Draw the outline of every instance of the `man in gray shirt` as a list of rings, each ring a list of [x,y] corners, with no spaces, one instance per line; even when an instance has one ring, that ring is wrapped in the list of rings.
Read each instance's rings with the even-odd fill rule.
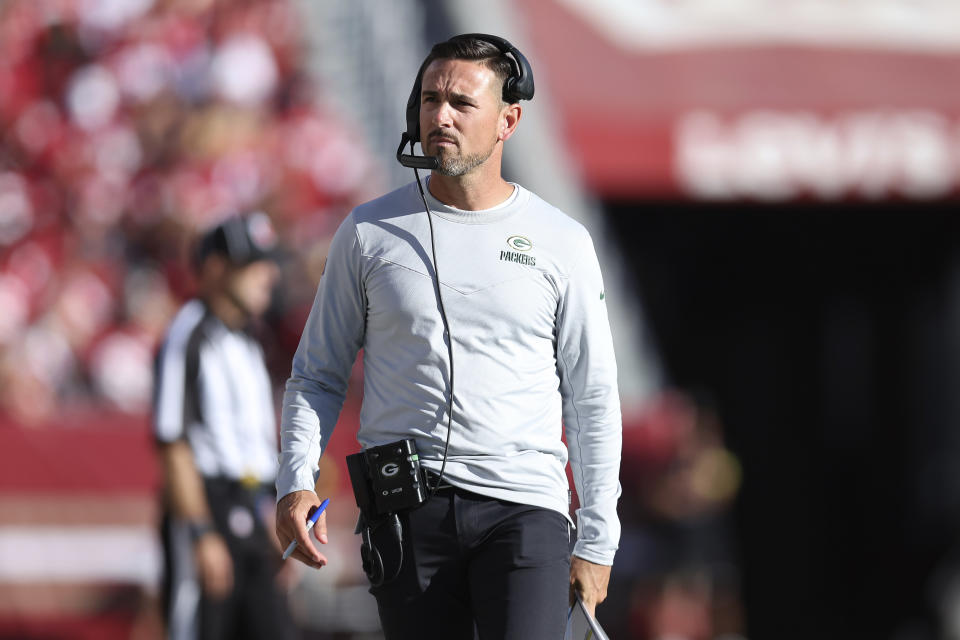
[[[372,587],[387,638],[473,638],[475,625],[481,638],[559,638],[563,633],[568,599],[576,589],[590,612],[604,599],[620,531],[615,505],[620,494],[621,421],[614,355],[598,262],[589,233],[578,223],[501,174],[503,145],[515,132],[523,112],[519,100],[533,97],[532,73],[524,57],[501,37],[472,34],[436,44],[422,66],[408,106],[408,135],[435,159],[424,194],[417,181],[353,210],[335,234],[313,308],[303,333],[283,401],[277,530],[281,543],[299,542],[293,557],[316,568],[328,562],[310,540],[304,523],[320,501],[313,491],[319,460],[342,407],[350,369],[359,350],[363,348],[364,394],[358,439],[365,448],[413,438],[432,491],[424,506],[402,513],[403,560],[397,577]],[[570,557],[568,484],[565,469],[569,457],[579,499],[577,540]],[[320,517],[314,537],[326,544],[325,516]]]

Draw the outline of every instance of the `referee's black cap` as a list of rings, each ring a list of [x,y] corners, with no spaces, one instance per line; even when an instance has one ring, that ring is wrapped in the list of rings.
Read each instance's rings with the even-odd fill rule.
[[[244,266],[260,260],[278,260],[280,252],[276,233],[268,215],[260,211],[248,214],[232,216],[224,220],[208,231],[202,236],[197,247],[196,260],[199,266],[210,254],[219,254],[224,256],[235,266]]]

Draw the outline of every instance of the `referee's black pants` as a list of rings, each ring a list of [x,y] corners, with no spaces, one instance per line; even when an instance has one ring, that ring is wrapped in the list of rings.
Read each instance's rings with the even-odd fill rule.
[[[203,640],[288,640],[294,636],[295,631],[287,611],[286,599],[276,586],[275,578],[280,566],[279,556],[269,539],[269,533],[260,517],[261,510],[275,505],[275,493],[271,484],[251,489],[235,481],[219,478],[204,478],[204,485],[215,529],[224,539],[233,561],[233,589],[225,598],[211,598],[202,593],[194,565],[194,544],[184,523],[175,521],[167,514],[164,519],[163,534],[165,567],[164,582],[164,610],[168,628],[167,636],[172,640],[195,638]]]
[[[441,638],[448,640],[474,640],[475,626],[480,640],[558,640],[564,635],[568,605],[570,555],[568,521],[560,512],[484,497],[468,491],[450,487],[441,489],[425,505],[403,514],[403,564],[397,579],[370,589],[376,599],[386,640]],[[388,525],[377,529],[374,539],[388,569],[396,558],[396,543],[392,541]]]

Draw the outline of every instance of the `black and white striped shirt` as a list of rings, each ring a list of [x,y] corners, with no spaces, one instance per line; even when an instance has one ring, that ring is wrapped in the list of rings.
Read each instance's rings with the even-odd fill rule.
[[[277,469],[277,432],[272,390],[260,345],[247,332],[230,330],[199,300],[191,300],[182,307],[172,322],[158,355],[153,421],[156,438],[164,444],[185,438],[193,451],[196,466],[202,476],[255,480],[265,483],[273,482]]]

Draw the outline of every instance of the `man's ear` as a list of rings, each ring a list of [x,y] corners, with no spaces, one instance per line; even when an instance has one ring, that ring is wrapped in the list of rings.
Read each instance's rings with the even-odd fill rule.
[[[500,117],[498,135],[498,141],[505,141],[511,137],[516,130],[522,114],[522,106],[518,103],[513,103],[504,107],[501,112]]]

